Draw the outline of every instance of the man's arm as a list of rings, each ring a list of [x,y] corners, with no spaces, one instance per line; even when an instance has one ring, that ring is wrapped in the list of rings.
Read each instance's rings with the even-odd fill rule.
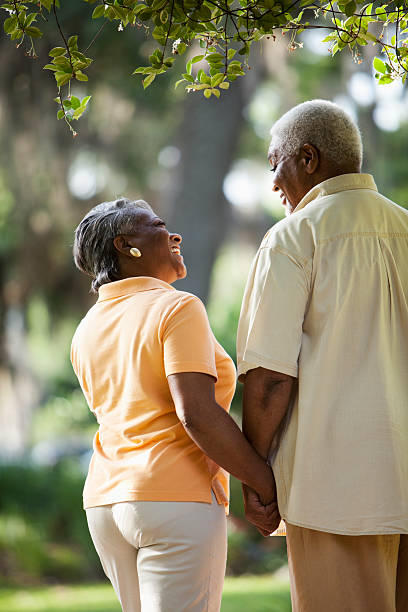
[[[295,386],[295,379],[286,374],[259,367],[247,372],[243,381],[244,386],[243,401],[243,432],[251,444],[262,458],[267,459],[273,439],[277,432],[287,412]],[[256,494],[249,487],[243,486],[246,516],[248,520],[256,525],[263,535],[267,535],[271,528],[270,518],[266,522],[266,515]],[[276,504],[276,529],[280,519]]]

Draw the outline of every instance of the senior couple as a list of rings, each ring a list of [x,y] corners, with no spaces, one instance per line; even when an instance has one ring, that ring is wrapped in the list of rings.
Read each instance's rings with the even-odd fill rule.
[[[379,194],[372,176],[361,173],[362,147],[358,128],[344,111],[328,101],[312,100],[291,109],[273,127],[268,157],[273,175],[273,190],[280,192],[287,216],[266,233],[253,263],[245,290],[238,331],[238,376],[243,385],[243,433],[227,413],[235,388],[235,367],[211,331],[203,304],[193,295],[173,289],[172,283],[186,275],[179,234],[169,232],[165,224],[144,201],[117,200],[94,207],[76,229],[74,254],[76,266],[91,277],[98,300],[78,326],[72,343],[71,360],[90,408],[99,424],[84,492],[84,505],[94,545],[125,612],[218,612],[220,605],[226,557],[226,513],[228,506],[228,472],[243,481],[246,516],[265,536],[276,530],[282,517],[286,524],[292,603],[294,612],[408,612],[408,212]]]

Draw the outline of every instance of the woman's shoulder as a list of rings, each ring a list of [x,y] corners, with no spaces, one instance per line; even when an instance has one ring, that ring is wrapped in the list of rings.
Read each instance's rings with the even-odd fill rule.
[[[171,296],[167,296],[166,302],[168,307],[167,311],[170,315],[170,313],[175,314],[181,311],[200,312],[206,316],[206,310],[204,305],[200,298],[193,294],[185,291],[176,290],[171,292]]]

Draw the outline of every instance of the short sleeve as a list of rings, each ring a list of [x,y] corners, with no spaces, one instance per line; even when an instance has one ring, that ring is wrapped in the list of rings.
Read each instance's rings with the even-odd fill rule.
[[[298,360],[302,341],[303,323],[309,296],[309,288],[308,267],[283,250],[266,247],[261,247],[251,269],[245,291],[238,328],[237,343],[238,377],[242,376],[251,369],[260,367],[298,377]]]
[[[166,376],[177,373],[188,372],[196,372],[205,373],[217,378],[215,359],[215,340],[210,326],[205,308],[201,301],[197,297],[190,295],[184,295],[167,317],[163,331],[163,349],[164,365]]]

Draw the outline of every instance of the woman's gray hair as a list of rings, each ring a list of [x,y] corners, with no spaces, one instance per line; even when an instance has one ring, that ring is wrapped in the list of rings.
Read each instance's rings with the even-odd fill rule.
[[[114,201],[104,202],[96,206],[85,216],[76,229],[73,250],[75,264],[79,270],[92,277],[91,292],[97,293],[100,286],[119,279],[119,269],[117,251],[113,243],[114,238],[118,235],[133,233],[137,224],[137,216],[140,210],[152,210],[148,203],[142,200],[132,201],[126,198],[121,198]]]
[[[362,162],[362,141],[358,127],[347,113],[337,105],[327,100],[314,99],[296,106],[283,115],[273,126],[271,130],[271,142],[270,149],[279,150],[279,154],[283,156],[290,156],[298,152],[305,143],[314,145],[321,153],[341,167],[355,166],[360,171]]]

